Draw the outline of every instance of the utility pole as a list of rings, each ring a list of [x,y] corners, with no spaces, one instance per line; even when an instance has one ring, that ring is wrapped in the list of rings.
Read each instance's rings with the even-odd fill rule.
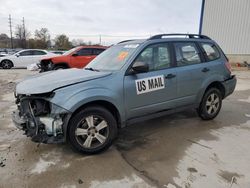
[[[99,43],[101,46],[102,39],[100,34],[99,37]]]
[[[23,36],[24,48],[26,48],[26,32],[25,25],[24,16],[22,20],[23,30]]]
[[[200,19],[199,28],[199,35],[203,34],[202,33],[203,21],[204,14],[205,0],[202,0],[201,9]]]
[[[9,23],[10,31],[11,45],[12,50],[13,48],[13,43],[12,30],[12,25],[11,16],[9,13]]]

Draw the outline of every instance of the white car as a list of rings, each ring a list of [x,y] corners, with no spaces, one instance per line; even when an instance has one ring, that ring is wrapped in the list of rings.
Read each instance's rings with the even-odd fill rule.
[[[45,50],[33,49],[25,49],[27,50],[22,50],[12,55],[8,55],[3,57],[0,57],[0,67],[2,67],[4,69],[9,69],[13,67],[23,68],[35,63],[39,63],[41,59],[49,57],[58,56]]]
[[[0,57],[4,57],[9,54],[4,54],[0,53]]]

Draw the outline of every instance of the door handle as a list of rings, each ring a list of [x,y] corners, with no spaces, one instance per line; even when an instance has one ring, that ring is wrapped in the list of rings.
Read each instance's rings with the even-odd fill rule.
[[[202,71],[203,72],[207,72],[211,70],[207,68],[203,68]]]
[[[165,76],[166,79],[170,79],[175,77],[177,76],[173,74],[169,74]]]

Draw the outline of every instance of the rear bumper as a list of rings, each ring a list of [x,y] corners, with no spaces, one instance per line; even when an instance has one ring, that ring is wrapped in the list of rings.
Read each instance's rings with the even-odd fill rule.
[[[236,77],[237,76],[233,75],[231,77],[223,82],[221,83],[223,84],[225,89],[225,93],[224,98],[233,93],[235,89],[237,81]]]

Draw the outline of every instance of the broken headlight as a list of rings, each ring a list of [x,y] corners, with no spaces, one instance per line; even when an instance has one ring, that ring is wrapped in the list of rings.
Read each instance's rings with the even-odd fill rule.
[[[17,98],[17,102],[19,111],[19,116],[23,118],[26,122],[23,128],[28,136],[31,136],[33,140],[40,142],[46,142],[52,135],[52,137],[56,137],[60,135],[63,135],[63,123],[66,116],[66,115],[70,112],[65,109],[53,103],[52,103],[46,98],[41,97],[32,95],[33,96],[20,96],[20,94]]]
[[[42,116],[50,113],[50,108],[51,110],[50,103],[48,101],[41,99],[33,99],[35,100],[30,100],[30,106],[32,109],[34,116]]]

